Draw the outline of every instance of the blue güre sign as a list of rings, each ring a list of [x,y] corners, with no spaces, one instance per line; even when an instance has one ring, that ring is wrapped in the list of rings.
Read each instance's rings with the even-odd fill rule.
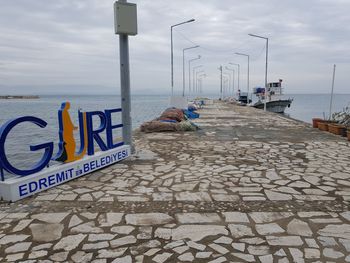
[[[69,115],[70,103],[65,101],[58,112],[59,136],[58,151],[54,156],[54,142],[47,142],[40,144],[29,146],[30,151],[43,151],[42,158],[29,169],[21,169],[14,166],[7,157],[5,146],[6,139],[11,132],[13,128],[20,124],[26,123],[30,123],[42,128],[47,127],[47,122],[39,118],[32,116],[25,116],[10,120],[0,127],[0,167],[1,175],[0,189],[6,192],[6,188],[1,188],[9,180],[5,181],[4,170],[11,174],[24,178],[22,184],[17,184],[17,194],[21,198],[52,187],[53,186],[75,178],[90,172],[124,159],[129,156],[129,147],[124,146],[123,142],[114,143],[113,138],[113,130],[124,127],[122,124],[112,124],[112,114],[121,112],[121,108],[115,109],[108,109],[104,111],[78,112],[79,122],[80,148],[76,153],[76,141],[74,137],[74,131],[79,129],[73,123]],[[49,166],[49,164],[52,159],[66,164],[58,167],[44,169]],[[100,124],[98,128],[94,129],[93,124],[93,118],[96,116],[100,119]],[[95,153],[95,147],[94,142],[96,142],[102,152]],[[102,132],[106,132],[106,143],[101,137]],[[37,180],[27,180],[32,177],[37,176]],[[45,170],[49,173],[43,176]],[[90,157],[83,157],[87,154]]]

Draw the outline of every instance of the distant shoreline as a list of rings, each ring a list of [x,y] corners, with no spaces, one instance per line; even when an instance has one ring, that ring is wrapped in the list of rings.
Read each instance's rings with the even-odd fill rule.
[[[6,95],[4,96],[0,96],[0,99],[37,99],[41,98],[37,95]]]

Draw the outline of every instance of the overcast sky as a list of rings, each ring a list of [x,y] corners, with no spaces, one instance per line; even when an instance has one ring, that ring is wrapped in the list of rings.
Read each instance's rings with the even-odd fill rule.
[[[229,62],[241,64],[240,84],[242,92],[246,90],[247,66],[247,58],[233,54],[237,52],[250,54],[250,88],[264,84],[265,40],[247,36],[251,33],[269,37],[269,58],[268,81],[276,81],[281,78],[287,93],[326,93],[330,92],[333,64],[337,64],[335,91],[339,93],[350,93],[350,29],[350,0],[249,0],[244,1],[228,0],[152,0],[135,1],[138,7],[138,35],[130,38],[131,86],[133,93],[157,93],[168,94],[170,90],[170,25],[194,18],[195,22],[176,27],[174,31],[174,61],[175,91],[179,94],[182,90],[182,49],[195,45],[201,47],[186,52],[186,89],[188,89],[187,60],[201,55],[202,59],[192,65],[203,65],[203,69],[207,76],[203,81],[203,89],[207,92],[214,93],[219,92],[219,66],[227,67]],[[0,17],[0,83],[1,93],[45,94],[50,93],[119,93],[119,55],[118,36],[114,34],[113,7],[113,0],[1,0]],[[237,90],[237,73],[235,86]]]

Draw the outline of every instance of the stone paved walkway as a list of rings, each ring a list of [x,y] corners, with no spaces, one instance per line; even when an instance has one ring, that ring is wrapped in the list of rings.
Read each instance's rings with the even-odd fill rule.
[[[345,139],[313,129],[308,125],[277,115],[249,108],[218,103],[201,110],[201,117],[197,122],[203,129],[197,132],[177,133],[143,134],[136,132],[135,137],[138,154],[128,160],[14,204],[0,203],[0,262],[157,262],[279,262],[350,262],[350,145]]]

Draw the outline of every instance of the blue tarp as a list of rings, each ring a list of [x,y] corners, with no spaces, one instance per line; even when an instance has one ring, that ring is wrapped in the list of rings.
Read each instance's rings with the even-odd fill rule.
[[[199,114],[195,112],[187,110],[184,110],[184,114],[188,117],[186,118],[192,119],[199,118]]]
[[[160,120],[160,122],[166,122],[173,123],[177,123],[177,121],[175,120]]]
[[[192,106],[190,106],[187,108],[189,109],[187,110],[192,112],[196,110],[196,107]]]

